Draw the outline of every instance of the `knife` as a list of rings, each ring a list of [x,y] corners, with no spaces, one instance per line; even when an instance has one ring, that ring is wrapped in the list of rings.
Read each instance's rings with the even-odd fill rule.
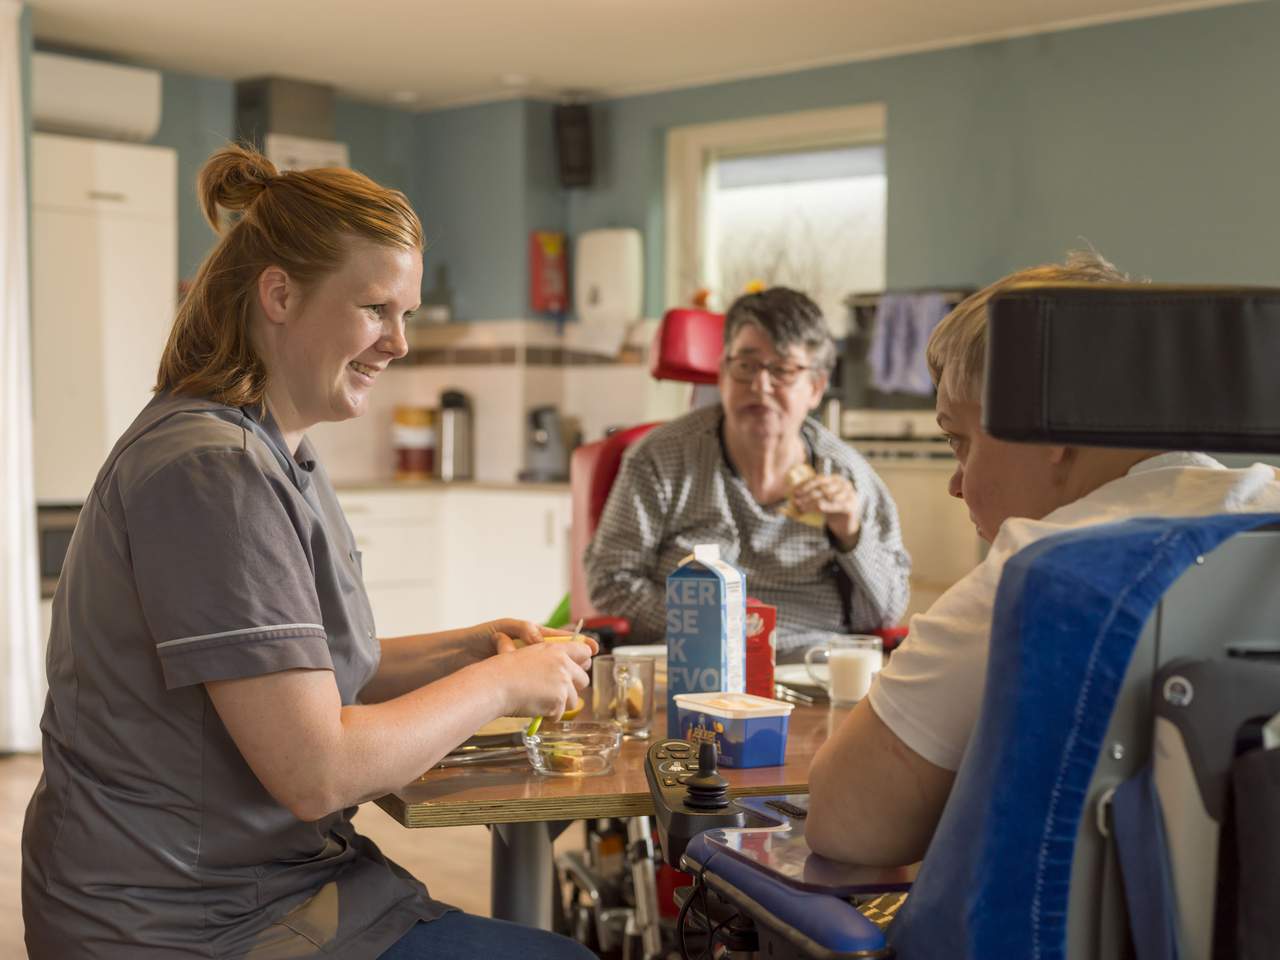
[[[528,754],[524,746],[492,749],[468,748],[461,752],[448,753],[434,768],[444,768],[489,763],[503,763],[526,759]]]
[[[774,690],[775,698],[804,705],[812,705],[816,703],[815,698],[777,682]]]

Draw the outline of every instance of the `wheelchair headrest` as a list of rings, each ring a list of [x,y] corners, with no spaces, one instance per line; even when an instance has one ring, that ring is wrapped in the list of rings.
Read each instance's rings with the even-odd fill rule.
[[[699,309],[673,308],[666,312],[655,336],[650,357],[650,372],[655,379],[688,382],[699,384],[714,384],[718,382],[719,363],[723,347],[724,315]]]
[[[1160,449],[1280,453],[1280,289],[1077,283],[1073,284],[1023,284],[993,297],[988,306],[988,340],[983,412],[984,427],[991,435],[1009,440]]]

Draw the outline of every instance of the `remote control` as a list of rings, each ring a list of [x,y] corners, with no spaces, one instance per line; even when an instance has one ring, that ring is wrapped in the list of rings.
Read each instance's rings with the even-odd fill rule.
[[[690,839],[707,829],[744,826],[746,812],[727,796],[727,782],[717,772],[715,744],[700,743],[696,752],[693,744],[683,740],[668,739],[654,743],[647,752],[645,770],[655,807],[657,824],[664,857],[670,865],[677,867]]]

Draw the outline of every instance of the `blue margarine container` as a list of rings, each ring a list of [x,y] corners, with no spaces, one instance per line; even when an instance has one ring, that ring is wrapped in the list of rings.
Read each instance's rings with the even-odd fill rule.
[[[742,692],[677,694],[674,698],[678,717],[678,729],[683,738],[695,744],[706,741],[716,743],[719,755],[719,764],[727,768],[743,768],[782,765],[785,761],[786,741],[792,704],[743,693]]]

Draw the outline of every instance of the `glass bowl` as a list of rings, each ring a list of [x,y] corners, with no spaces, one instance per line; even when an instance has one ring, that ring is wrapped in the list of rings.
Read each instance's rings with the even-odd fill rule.
[[[576,721],[544,721],[533,735],[524,734],[523,740],[530,763],[539,773],[555,776],[587,776],[608,773],[619,751],[622,739],[622,729],[614,722]]]

